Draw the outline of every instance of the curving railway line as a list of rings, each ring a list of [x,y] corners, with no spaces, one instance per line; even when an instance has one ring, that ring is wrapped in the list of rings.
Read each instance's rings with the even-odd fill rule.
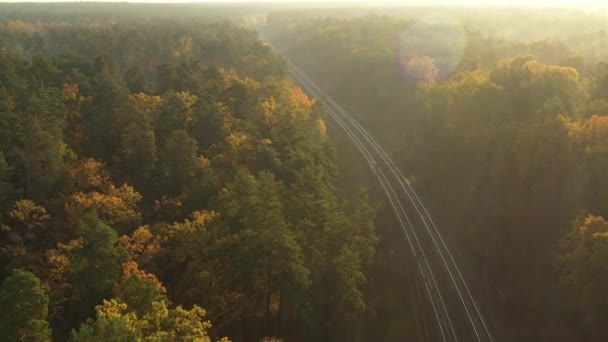
[[[292,62],[288,61],[289,70],[294,80],[302,86],[306,92],[320,101],[326,112],[345,132],[363,156],[382,188],[402,230],[413,255],[420,278],[420,282],[428,304],[432,309],[429,313],[436,326],[430,337],[434,341],[452,342],[463,341],[494,342],[486,322],[452,254],[428,211],[411,185],[389,156],[372,136],[345,110],[312,81],[308,76]]]

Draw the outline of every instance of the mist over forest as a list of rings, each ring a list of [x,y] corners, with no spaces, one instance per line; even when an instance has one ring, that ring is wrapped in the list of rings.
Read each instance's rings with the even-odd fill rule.
[[[504,341],[601,342],[608,334],[608,176],[608,13],[599,5],[530,6],[354,4],[261,3],[223,4],[50,3],[0,3],[0,341],[241,341],[245,342],[336,341]]]

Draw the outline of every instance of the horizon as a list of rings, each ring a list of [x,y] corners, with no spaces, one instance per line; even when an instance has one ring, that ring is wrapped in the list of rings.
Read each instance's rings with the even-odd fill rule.
[[[226,0],[222,1],[214,0],[140,0],[121,1],[91,0],[31,0],[27,1],[15,0],[0,0],[0,3],[19,3],[23,4],[32,3],[47,3],[51,4],[66,3],[127,3],[150,4],[199,4],[220,5],[227,4],[234,5],[245,4],[249,5],[254,4],[264,5],[269,4],[274,5],[278,4],[289,5],[301,5],[314,4],[315,6],[324,5],[323,7],[340,6],[388,7],[399,7],[418,6],[427,7],[431,6],[466,7],[472,6],[493,7],[542,7],[557,8],[561,7],[568,8],[589,8],[587,7],[603,8],[608,6],[605,1],[597,0],[584,0],[580,1],[564,0],[528,0],[468,0],[456,2],[447,0],[432,0],[428,1],[414,0],[402,0],[398,1],[390,0],[379,1],[379,2],[367,0],[336,0],[332,1],[314,0],[300,0],[296,1],[284,0],[267,0],[263,1],[255,0]]]

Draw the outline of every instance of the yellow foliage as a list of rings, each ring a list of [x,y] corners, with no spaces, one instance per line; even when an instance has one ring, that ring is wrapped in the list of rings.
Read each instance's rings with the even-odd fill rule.
[[[240,132],[231,132],[227,138],[226,138],[228,143],[231,147],[233,149],[237,149],[243,146],[249,139],[248,135],[246,133]]]
[[[583,224],[577,227],[580,234],[584,236],[598,236],[596,235],[608,232],[608,222],[602,217],[589,215],[584,219]]]
[[[130,95],[131,99],[134,100],[138,108],[144,112],[154,118],[154,114],[162,104],[162,100],[161,96],[149,95],[145,93],[141,92],[134,94]]]
[[[110,186],[108,193],[110,196],[114,196],[121,199],[122,201],[130,206],[135,207],[137,203],[141,201],[142,197],[133,187],[127,184],[124,184],[118,188],[113,185]]]
[[[28,199],[24,199],[16,202],[14,206],[14,209],[9,212],[9,216],[14,219],[22,223],[29,229],[42,226],[50,220],[50,215],[48,215],[45,208],[38,205],[34,202]]]
[[[316,126],[321,140],[325,141],[327,138],[327,129],[325,121],[320,117],[316,120]]]
[[[96,306],[97,314],[98,319],[106,319],[108,320],[120,318],[123,314],[123,312],[127,309],[127,305],[123,303],[119,303],[114,300],[108,301],[104,299],[102,305]]]
[[[126,323],[125,329],[134,335],[139,336],[138,341],[186,341],[211,342],[207,332],[212,325],[209,321],[204,320],[206,313],[201,307],[194,305],[191,310],[185,310],[181,305],[173,309],[169,308],[166,301],[154,301],[150,310],[139,317],[135,312],[127,312],[128,305],[113,299],[104,301],[101,305],[96,306],[96,320],[89,320],[86,324],[90,326],[113,326],[112,322],[121,321]],[[105,338],[109,338],[111,333],[108,329],[103,329]],[[219,342],[230,342],[226,337]],[[85,331],[82,335],[84,337],[88,336]]]
[[[216,212],[212,211],[196,211],[192,213],[193,221],[195,223],[205,225],[215,219],[219,216]]]
[[[160,248],[158,240],[152,233],[147,225],[138,228],[130,235],[124,235],[120,237],[119,242],[122,246],[126,248],[130,256],[141,261],[144,256],[149,258],[158,252]]]
[[[194,95],[187,91],[176,92],[176,97],[178,97],[183,103],[186,106],[185,117],[184,119],[186,123],[191,123],[193,120],[193,116],[192,109],[198,100],[198,96]]]
[[[111,226],[116,225],[127,226],[137,224],[141,219],[140,214],[136,211],[137,205],[143,197],[130,186],[125,184],[118,188],[111,184],[105,192],[94,191],[85,193],[79,192],[73,194],[66,205],[66,209],[71,216],[76,219],[82,217],[82,214],[91,210],[95,209],[102,220]]]
[[[575,68],[564,66],[549,65],[540,63],[537,61],[531,61],[525,64],[526,69],[530,72],[532,81],[537,81],[543,79],[547,79],[552,82],[557,81],[560,79],[564,79],[577,80],[579,77],[579,73]]]
[[[263,101],[261,104],[264,122],[266,125],[270,126],[276,124],[277,120],[275,113],[276,107],[276,103],[275,98],[271,97],[268,99]]]
[[[103,163],[91,158],[86,158],[74,165],[72,165],[67,169],[68,179],[67,181],[68,185],[68,191],[77,191],[90,188],[101,189],[110,185],[110,179]]]
[[[200,166],[209,166],[210,164],[210,160],[203,155],[199,155],[198,157],[198,161]]]
[[[62,94],[64,100],[73,100],[71,101],[78,99],[79,91],[79,85],[75,83],[67,83],[63,85]]]
[[[562,87],[574,87],[578,84],[579,78],[579,73],[575,68],[563,66],[550,65],[538,62],[534,56],[526,55],[521,55],[498,63],[493,73],[493,77],[498,79],[498,84],[506,84],[510,86],[519,86],[540,85],[545,84],[553,87],[557,86]]]
[[[66,275],[70,268],[70,262],[68,256],[64,253],[58,248],[49,250],[45,253],[46,259],[49,266],[46,270],[48,273],[46,277],[47,281],[54,283],[59,283],[64,280]]]

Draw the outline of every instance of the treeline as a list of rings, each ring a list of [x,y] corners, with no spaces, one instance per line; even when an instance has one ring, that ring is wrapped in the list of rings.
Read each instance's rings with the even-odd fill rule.
[[[271,18],[265,36],[365,124],[389,149],[431,206],[435,217],[450,243],[497,337],[515,341],[602,341],[608,333],[605,323],[608,306],[602,298],[607,276],[608,190],[604,168],[608,163],[608,68],[599,51],[580,48],[603,45],[602,33],[580,36],[575,44],[570,40],[571,32],[545,40],[529,42],[512,41],[499,37],[499,24],[488,32],[478,29],[466,16],[415,20],[384,16],[368,16],[343,20],[319,16],[295,19],[299,14],[287,12]],[[513,24],[513,30],[525,30],[551,17],[550,11],[544,18],[541,14],[523,15]]]
[[[161,19],[93,25],[44,22],[0,23],[0,165],[0,341],[158,341],[210,341],[225,336],[235,341],[257,341],[270,336],[291,341],[354,341],[361,330],[366,301],[366,273],[375,251],[374,213],[363,191],[339,192],[334,185],[339,174],[334,162],[334,152],[318,105],[284,77],[285,63],[251,32],[227,24],[193,24]]]
[[[269,9],[267,4],[191,3],[148,3],[144,5],[135,3],[121,2],[60,2],[51,4],[31,2],[13,3],[5,2],[0,5],[0,22],[19,22],[36,23],[47,22],[98,25],[104,25],[121,21],[130,21],[144,19],[166,19],[176,21],[207,22],[215,22],[230,21],[240,25],[254,25],[264,18]]]

